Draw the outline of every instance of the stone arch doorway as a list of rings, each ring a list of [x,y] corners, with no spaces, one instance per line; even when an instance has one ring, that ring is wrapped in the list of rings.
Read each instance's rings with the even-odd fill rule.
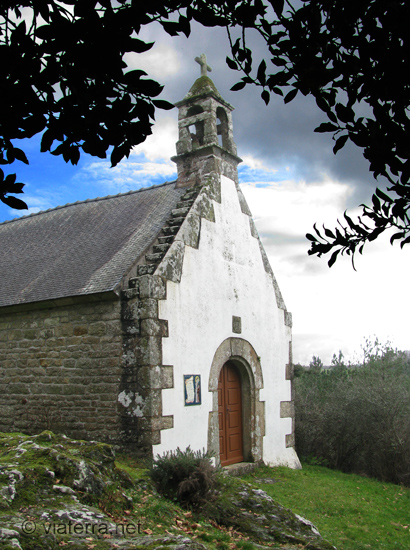
[[[233,362],[229,361],[225,363],[220,371],[218,383],[218,412],[219,434],[219,450],[221,467],[243,461],[243,441],[242,418],[242,387],[240,375],[238,370]]]
[[[215,353],[211,367],[208,388],[212,395],[212,409],[209,414],[208,437],[208,451],[214,456],[217,466],[221,465],[219,418],[219,409],[218,388],[221,371],[228,362],[238,375],[240,382],[242,437],[242,456],[231,463],[243,461],[250,462],[259,462],[263,460],[263,438],[265,431],[265,419],[264,402],[260,401],[259,392],[263,387],[263,379],[260,361],[254,349],[249,342],[240,338],[228,338],[222,342]],[[224,461],[224,455],[222,455],[222,464]]]

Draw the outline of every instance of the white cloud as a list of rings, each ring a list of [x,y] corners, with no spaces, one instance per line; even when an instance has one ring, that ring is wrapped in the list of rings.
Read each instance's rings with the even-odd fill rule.
[[[18,210],[12,209],[9,211],[12,217],[19,217],[26,216],[50,209],[56,206],[55,202],[51,196],[47,197],[40,192],[37,196],[25,195],[21,198],[30,206],[27,210]]]
[[[273,169],[266,166],[264,162],[262,160],[251,155],[245,155],[241,157],[243,161],[243,165],[241,166],[245,165],[251,169],[252,170],[263,170],[269,173],[276,173],[278,169]]]
[[[175,112],[175,117],[168,116],[164,116],[158,119],[152,128],[153,132],[145,141],[134,148],[131,154],[131,159],[134,154],[144,154],[149,161],[164,160],[170,162],[170,157],[176,155],[176,143],[178,139],[177,116]]]
[[[326,180],[315,184],[307,184],[302,181],[285,181],[269,183],[261,187],[245,184],[241,186],[249,205],[288,309],[293,315],[293,337],[294,361],[308,364],[313,355],[319,355],[325,364],[330,364],[333,354],[341,349],[348,359],[353,359],[354,353],[359,351],[364,337],[375,334],[383,341],[391,340],[393,344],[401,349],[410,349],[410,342],[407,327],[403,320],[404,312],[410,311],[410,295],[402,290],[408,286],[408,250],[389,246],[388,237],[383,237],[365,246],[363,256],[358,255],[355,259],[357,272],[353,270],[350,257],[340,257],[330,270],[327,265],[328,257],[308,256],[309,243],[305,238],[305,232],[312,232],[312,224],[316,221],[319,228],[323,221],[330,229],[334,229],[337,218],[342,219],[352,187],[336,181]]]
[[[79,174],[76,175],[75,179],[94,184],[98,183],[99,188],[103,187],[106,193],[119,193],[140,188],[171,181],[176,178],[176,165],[171,161],[159,163],[160,162],[150,162],[145,159],[144,155],[140,155],[137,159],[135,154],[134,158],[125,159],[115,167],[111,169],[109,161],[103,161],[93,162],[84,167]]]
[[[353,193],[353,189],[347,185],[329,179],[313,184],[307,184],[303,181],[283,181],[260,184],[264,187],[259,187],[253,183],[241,183],[241,188],[250,206],[255,222],[258,222],[259,231],[264,234],[287,233],[285,234],[303,236],[312,230],[313,223],[320,222],[331,225],[335,223],[345,209],[348,197]]]
[[[129,53],[124,56],[125,61],[131,70],[138,69],[144,70],[149,76],[163,81],[165,79],[179,72],[181,65],[181,55],[173,48],[171,44],[163,42],[158,42],[149,51],[138,54],[136,53]]]

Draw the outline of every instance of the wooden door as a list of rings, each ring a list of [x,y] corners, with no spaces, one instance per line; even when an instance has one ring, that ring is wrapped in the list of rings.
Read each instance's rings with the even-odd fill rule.
[[[220,374],[218,384],[218,405],[219,427],[220,459],[223,466],[243,461],[242,413],[241,390],[241,384],[239,374],[235,366],[231,362],[227,362],[222,368]]]

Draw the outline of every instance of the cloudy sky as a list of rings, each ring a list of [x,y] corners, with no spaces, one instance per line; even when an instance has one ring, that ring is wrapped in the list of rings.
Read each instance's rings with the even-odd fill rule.
[[[224,60],[228,52],[228,40],[223,30],[195,26],[191,37],[170,37],[155,26],[144,30],[140,37],[155,42],[154,49],[144,54],[127,57],[130,68],[140,68],[165,85],[161,98],[174,102],[183,98],[200,72],[193,58],[205,52],[213,71],[210,75],[223,97],[235,107],[233,115],[235,140],[243,162],[239,168],[240,181],[287,306],[294,319],[293,337],[294,361],[308,364],[313,355],[319,355],[325,364],[330,364],[333,354],[341,350],[350,360],[359,355],[365,337],[389,340],[400,349],[410,349],[407,318],[410,307],[408,280],[410,245],[401,252],[398,245],[391,247],[386,236],[366,246],[363,256],[357,258],[355,273],[348,258],[340,258],[330,270],[327,266],[327,259],[308,256],[309,243],[305,237],[315,222],[333,227],[346,209],[354,216],[360,203],[369,202],[375,183],[359,150],[353,146],[347,146],[334,157],[331,136],[314,133],[313,129],[324,120],[311,98],[298,98],[286,106],[280,98],[274,97],[266,108],[256,88],[247,88],[239,92],[231,92],[229,88],[239,80],[239,74],[228,69]],[[79,200],[123,192],[176,179],[175,165],[171,161],[177,139],[177,109],[158,113],[153,135],[133,152],[130,158],[111,170],[107,161],[84,156],[77,167],[67,166],[61,158],[38,153],[40,138],[35,138],[25,144],[30,166],[15,166],[19,180],[26,183],[24,199],[28,204],[30,213]],[[0,221],[22,215],[0,204]],[[255,54],[259,51],[259,44],[253,43]]]

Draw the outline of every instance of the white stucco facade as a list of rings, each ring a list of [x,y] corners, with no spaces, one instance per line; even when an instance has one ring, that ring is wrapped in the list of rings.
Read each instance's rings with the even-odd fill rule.
[[[250,217],[243,212],[234,180],[220,175],[221,201],[212,200],[215,222],[201,217],[197,247],[187,245],[183,225],[168,253],[169,258],[177,251],[183,249],[182,273],[179,281],[167,280],[166,299],[159,301],[159,318],[168,321],[168,337],[162,339],[162,364],[173,366],[174,388],[162,389],[162,415],[173,415],[173,428],[161,431],[161,443],[153,446],[154,455],[189,446],[194,450],[208,449],[210,414],[215,408],[215,395],[209,390],[211,369],[216,351],[229,338],[240,338],[251,345],[259,361],[263,378],[259,395],[264,410],[263,461],[270,465],[282,464],[292,467],[301,467],[294,448],[286,443],[292,428],[292,417],[284,417],[282,402],[291,403],[291,382],[286,376],[287,366],[290,362],[291,328],[285,320],[285,309],[279,307],[273,277],[265,268],[258,238],[252,234]],[[184,406],[184,375],[201,375],[202,404],[193,406]],[[241,334],[233,332],[233,316],[241,318]],[[188,226],[192,221],[188,216],[184,223]]]

